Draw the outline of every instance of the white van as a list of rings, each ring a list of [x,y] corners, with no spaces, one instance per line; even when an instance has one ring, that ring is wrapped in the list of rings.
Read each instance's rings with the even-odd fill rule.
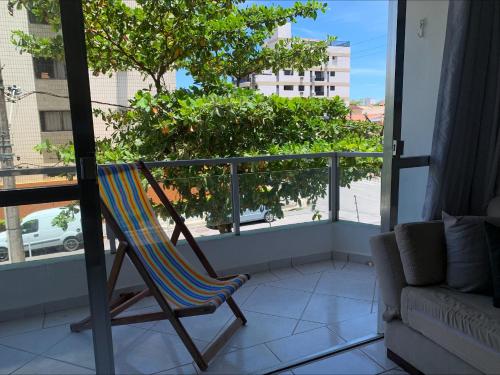
[[[64,207],[48,209],[34,212],[24,217],[21,223],[23,242],[26,256],[31,256],[37,253],[55,252],[61,249],[69,252],[77,250],[81,247],[83,242],[79,207],[75,206],[71,210],[68,226],[66,230],[57,225],[53,225],[53,220],[57,216],[64,210],[69,210]],[[0,262],[8,260],[9,257],[7,232],[5,231],[0,233]]]

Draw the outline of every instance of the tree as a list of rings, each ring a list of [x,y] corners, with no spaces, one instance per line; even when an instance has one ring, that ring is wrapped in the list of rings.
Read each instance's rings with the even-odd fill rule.
[[[116,71],[137,70],[146,78],[151,79],[158,93],[164,91],[163,76],[169,71],[184,68],[201,84],[209,87],[229,77],[239,79],[245,75],[265,69],[274,69],[299,67],[304,68],[320,65],[326,58],[326,42],[307,42],[296,39],[281,42],[276,49],[263,47],[264,42],[278,26],[294,20],[298,17],[315,18],[319,12],[324,12],[327,7],[316,0],[309,0],[304,3],[298,2],[290,7],[257,5],[245,6],[245,0],[161,0],[136,0],[136,6],[128,5],[122,0],[92,0],[83,2],[88,60],[90,69],[96,74],[111,74]],[[17,9],[25,8],[38,18],[51,26],[55,34],[50,37],[34,35],[18,30],[13,32],[12,41],[22,53],[29,53],[36,57],[63,59],[63,53],[58,0],[9,0],[8,5],[11,14]]]
[[[328,41],[314,42],[292,39],[279,41],[274,48],[264,46],[264,41],[269,38],[277,27],[300,17],[313,19],[327,8],[316,0],[296,3],[289,7],[256,5],[246,6],[244,0],[136,0],[136,6],[128,6],[121,0],[83,2],[89,67],[96,74],[109,74],[121,70],[136,70],[152,80],[156,89],[139,91],[126,111],[97,112],[113,130],[112,138],[98,141],[98,162],[208,158],[250,155],[330,151],[380,151],[380,136],[372,125],[362,123],[354,125],[346,120],[348,110],[340,98],[331,99],[267,97],[254,91],[235,88],[224,82],[232,76],[237,82],[250,73],[268,69],[276,70],[286,68],[305,70],[323,63],[327,57],[326,50]],[[249,163],[239,165],[241,209],[255,209],[261,205],[267,206],[277,218],[283,217],[283,202],[301,202],[305,197],[314,206],[319,198],[327,195],[328,173],[325,159],[264,163]],[[175,203],[186,217],[203,216],[222,231],[230,231],[231,200],[229,166],[224,165],[181,168],[156,169],[153,173],[165,186],[180,195]],[[8,0],[11,12],[23,7],[52,26],[55,33],[52,37],[41,37],[15,30],[11,39],[19,50],[40,57],[63,58],[63,53],[57,0]],[[168,93],[164,88],[163,76],[168,70],[186,68],[202,87]],[[354,178],[369,177],[379,173],[379,160],[363,163],[341,161],[346,167],[343,182],[347,184]],[[72,160],[72,145],[54,146],[46,142],[38,147],[39,151],[55,152],[64,163]]]
[[[264,95],[252,90],[234,88],[229,85],[219,92],[206,93],[201,90],[183,90],[155,95],[148,91],[139,91],[131,102],[131,110],[119,112],[99,112],[105,121],[113,127],[113,137],[104,144],[98,141],[98,162],[115,161],[197,159],[242,156],[311,153],[331,151],[381,151],[380,125],[364,122],[353,122],[346,119],[348,109],[340,98],[287,98]],[[278,218],[284,217],[283,203],[307,201],[313,208],[313,219],[321,218],[315,207],[318,199],[326,197],[328,189],[328,159],[317,159],[251,163],[243,163],[238,166],[241,211],[258,209],[263,204]],[[231,182],[229,165],[199,166],[154,169],[153,174],[163,185],[177,196],[174,203],[185,217],[204,217],[208,223],[223,232],[231,231]],[[380,175],[381,160],[377,158],[366,159],[342,158],[340,186],[348,186],[353,181]],[[56,152],[61,161],[68,156],[68,147],[45,145],[39,151]],[[167,214],[157,207],[162,216]]]

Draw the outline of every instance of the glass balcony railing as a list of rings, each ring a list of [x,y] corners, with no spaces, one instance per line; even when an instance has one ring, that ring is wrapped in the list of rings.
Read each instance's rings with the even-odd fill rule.
[[[342,220],[380,225],[380,173],[382,153],[327,152],[310,154],[223,158],[219,159],[160,161],[146,163],[162,186],[195,237],[205,237],[219,235],[238,235],[243,231],[262,230],[306,223]],[[63,243],[66,237],[61,236],[60,244],[43,247],[43,233],[30,233],[23,236],[26,249],[25,260],[34,260],[39,258],[56,257],[83,252],[83,245],[80,240],[77,246],[64,248]],[[33,206],[25,209],[22,224],[31,217],[40,216],[48,228],[65,234],[58,222],[65,218],[54,214],[58,209],[63,212],[62,216],[78,216],[78,210],[72,202],[62,202],[42,207]],[[6,176],[14,176],[18,179],[26,179],[32,176],[45,175],[68,177],[74,175],[74,166],[62,167],[26,168],[0,171],[0,179]],[[148,190],[148,194],[157,212],[160,222],[168,234],[172,234],[173,226],[153,192]],[[103,231],[106,235],[105,246],[113,251],[116,247],[113,233],[103,224]],[[0,263],[10,261],[11,256],[7,245],[0,245]],[[0,237],[6,235],[0,226]],[[82,229],[76,228],[78,234]]]

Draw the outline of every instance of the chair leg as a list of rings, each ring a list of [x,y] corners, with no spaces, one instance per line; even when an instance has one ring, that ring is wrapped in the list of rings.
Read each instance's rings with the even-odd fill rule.
[[[203,372],[208,368],[208,364],[204,357],[197,347],[184,327],[180,321],[178,317],[171,317],[170,322],[184,344],[198,366]]]
[[[240,318],[244,326],[245,324],[246,326],[247,320],[246,318],[232,297],[228,297],[226,301],[229,306],[233,312],[236,318]]]

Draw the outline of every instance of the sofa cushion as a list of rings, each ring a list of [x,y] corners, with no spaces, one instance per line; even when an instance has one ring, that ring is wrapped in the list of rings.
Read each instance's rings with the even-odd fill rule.
[[[443,283],[446,275],[446,251],[443,222],[419,222],[415,223],[408,223],[397,225],[394,230],[407,284],[417,286],[423,286]]]
[[[484,228],[484,221],[487,220],[493,223],[498,223],[499,219],[476,216],[455,216],[449,215],[443,212],[447,253],[447,268],[446,281],[449,286],[463,292],[491,292],[491,271],[488,250]]]
[[[490,297],[481,295],[460,293],[447,287],[432,286],[434,287],[405,287],[402,292],[401,309],[401,314],[403,322],[460,358],[485,373],[500,373],[500,311],[492,306]]]

